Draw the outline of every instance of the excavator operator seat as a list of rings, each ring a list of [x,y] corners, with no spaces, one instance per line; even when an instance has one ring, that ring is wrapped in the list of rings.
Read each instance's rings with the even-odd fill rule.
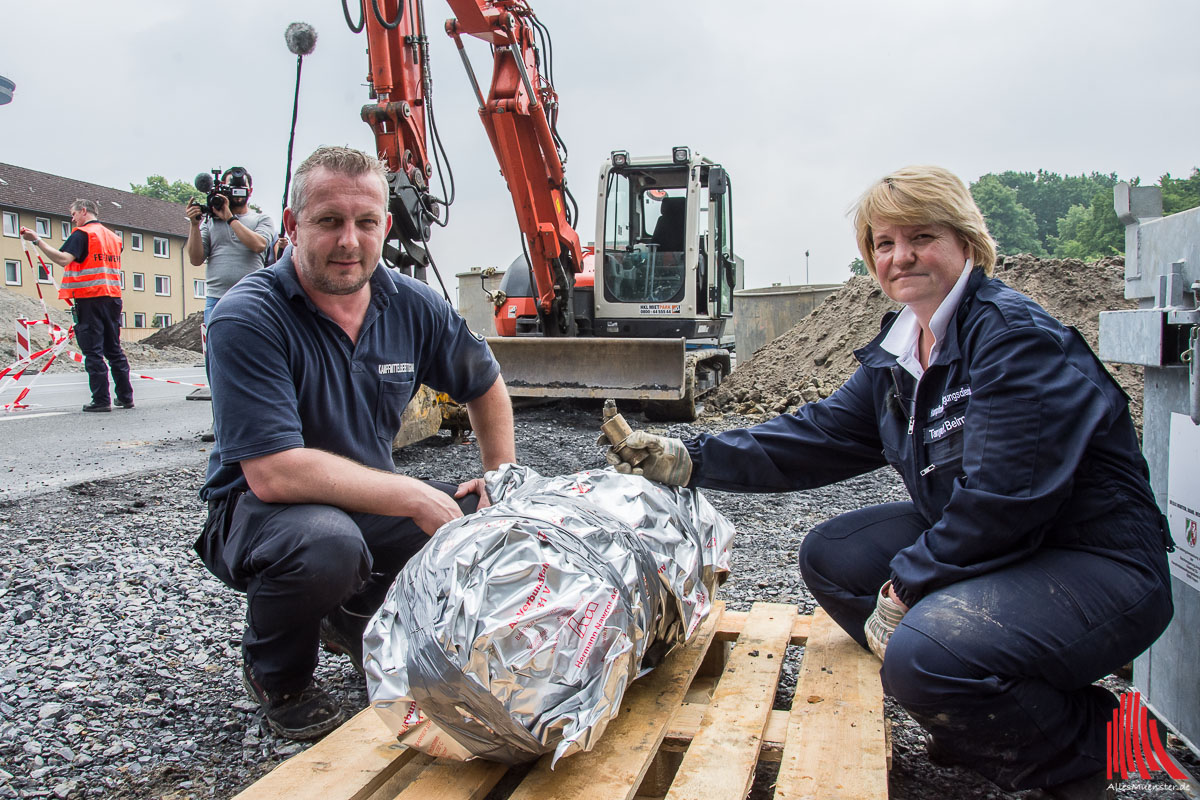
[[[661,201],[659,218],[656,222],[654,231],[651,238],[651,242],[657,245],[659,253],[672,252],[683,253],[686,234],[686,197],[666,197]]]

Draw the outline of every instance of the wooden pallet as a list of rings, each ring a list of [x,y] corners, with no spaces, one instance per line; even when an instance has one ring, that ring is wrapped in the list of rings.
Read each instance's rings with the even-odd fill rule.
[[[623,800],[666,797],[672,800],[744,800],[759,762],[779,762],[775,799],[866,800],[887,798],[887,747],[877,660],[857,646],[820,609],[812,616],[798,616],[793,606],[757,602],[749,613],[725,611],[721,603],[689,642],[626,691],[620,715],[611,721],[594,750],[567,757],[551,772],[548,756],[527,767],[434,759],[399,745],[372,709],[364,710],[313,747],[289,759],[234,799],[248,800],[481,800],[502,783],[496,794],[514,800]],[[771,711],[787,645],[806,645],[791,711]]]

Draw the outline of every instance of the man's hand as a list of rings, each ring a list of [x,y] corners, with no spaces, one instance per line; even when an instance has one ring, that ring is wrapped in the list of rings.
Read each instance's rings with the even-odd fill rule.
[[[39,242],[39,238],[33,230],[26,227],[22,226],[19,231],[20,236],[24,239],[31,242],[37,243]]]
[[[469,494],[476,494],[480,498],[476,509],[481,509],[491,505],[490,498],[487,493],[485,481],[481,478],[479,478],[459,484],[454,495],[455,499],[460,499]]]
[[[673,486],[684,486],[691,480],[692,462],[689,454],[680,439],[659,436],[640,431],[634,431],[617,446],[612,446],[605,455],[606,459],[620,473],[642,475],[650,480]]]
[[[908,609],[898,598],[889,581],[883,585],[877,598],[876,607],[864,624],[864,633],[871,651],[883,661],[886,649],[891,636]]]
[[[214,204],[210,205],[212,215],[216,218],[221,220],[227,223],[234,219],[234,215],[231,208],[231,203],[226,197],[224,201],[218,205]]]
[[[193,199],[187,206],[185,210],[185,216],[193,226],[199,226],[202,215],[201,206]]]
[[[443,524],[464,516],[457,503],[448,495],[421,482],[416,482],[412,501],[416,508],[410,516],[422,531],[431,537]],[[473,481],[459,486],[461,494],[455,493],[457,498],[467,493],[462,491],[464,486],[470,486]],[[485,492],[480,498],[486,496]]]

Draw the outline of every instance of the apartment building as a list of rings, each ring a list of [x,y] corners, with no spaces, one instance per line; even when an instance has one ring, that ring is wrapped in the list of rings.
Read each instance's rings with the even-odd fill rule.
[[[122,338],[133,341],[148,336],[161,327],[174,324],[193,312],[204,310],[204,266],[192,267],[184,252],[188,229],[183,205],[8,164],[0,163],[0,215],[3,227],[0,237],[0,257],[3,261],[2,289],[35,298],[39,290],[52,308],[63,309],[67,304],[58,299],[52,280],[61,277],[61,268],[46,259],[44,268],[38,264],[38,250],[30,246],[34,269],[29,268],[18,233],[21,226],[35,230],[50,245],[60,250],[72,231],[68,206],[77,198],[93,199],[100,205],[99,220],[121,238],[124,244],[122,256]],[[11,328],[12,321],[0,321]]]

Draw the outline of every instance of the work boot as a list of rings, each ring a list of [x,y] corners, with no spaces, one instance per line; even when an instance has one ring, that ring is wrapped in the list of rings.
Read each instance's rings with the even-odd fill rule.
[[[363,633],[369,618],[348,611],[340,607],[321,620],[319,630],[320,640],[326,651],[347,656],[360,676],[365,676],[363,661]]]
[[[1107,778],[1105,771],[1098,771],[1092,775],[1039,790],[1040,794],[1036,793],[1030,795],[1029,800],[1114,800],[1116,793],[1115,789]]]
[[[115,404],[117,406],[123,409],[131,409],[135,408],[135,404],[133,399],[125,400],[120,400],[118,399]]]
[[[301,692],[270,694],[254,680],[248,663],[243,669],[243,683],[251,699],[262,706],[266,722],[275,733],[288,739],[304,741],[320,738],[338,727],[348,717],[329,694],[312,682]]]
[[[94,401],[82,407],[82,412],[111,412],[112,408],[108,403],[101,403]]]

